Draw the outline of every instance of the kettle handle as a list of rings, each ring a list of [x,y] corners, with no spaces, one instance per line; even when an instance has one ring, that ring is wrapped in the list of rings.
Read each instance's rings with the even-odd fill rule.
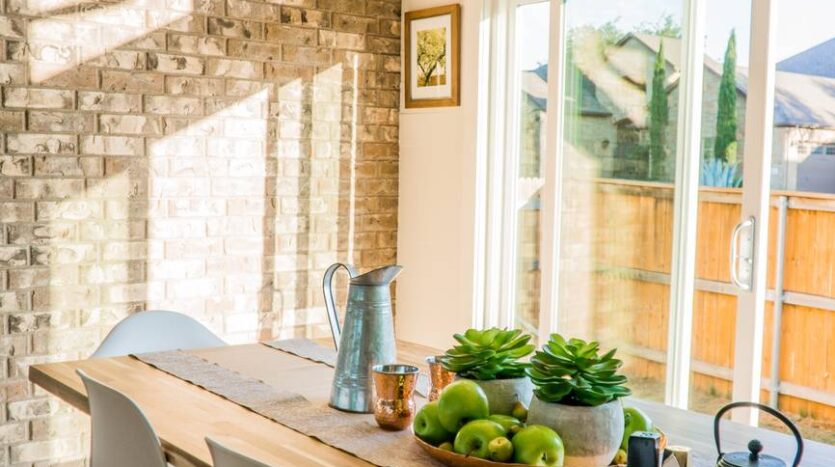
[[[340,263],[335,263],[326,270],[323,280],[323,290],[328,318],[331,329],[335,349],[338,351],[341,332],[337,311],[333,295],[332,284],[333,274],[341,267],[345,268],[351,278],[355,277],[357,274],[352,265]]]
[[[724,454],[721,449],[719,429],[722,416],[729,410],[742,407],[753,407],[766,412],[777,418],[789,428],[794,436],[797,444],[796,454],[792,466],[799,467],[803,452],[803,439],[797,427],[782,413],[768,406],[754,402],[741,401],[731,403],[721,408],[716,415],[714,419],[714,436],[717,451],[720,459]]]

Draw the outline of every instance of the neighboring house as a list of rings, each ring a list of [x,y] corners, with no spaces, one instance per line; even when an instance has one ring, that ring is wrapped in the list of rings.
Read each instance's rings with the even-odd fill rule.
[[[667,178],[671,180],[674,173],[675,142],[681,62],[679,39],[642,34],[629,34],[603,51],[599,37],[589,33],[575,40],[569,57],[566,83],[567,111],[578,118],[567,118],[566,142],[574,154],[596,161],[597,176],[645,180],[648,168],[648,106],[651,89],[653,62],[663,39],[667,70],[666,88],[668,93],[670,116],[667,132]],[[780,62],[777,66],[772,164],[772,189],[835,193],[835,57],[835,38]],[[705,56],[702,120],[702,157],[712,157],[715,134],[718,91],[722,70],[722,64]],[[525,114],[537,119],[530,129],[540,125],[546,113],[545,96],[547,65],[524,73],[522,85],[525,96]],[[738,154],[743,155],[747,70],[739,67],[737,75]],[[526,130],[522,164],[524,176],[538,176],[540,147],[529,142],[539,134]]]

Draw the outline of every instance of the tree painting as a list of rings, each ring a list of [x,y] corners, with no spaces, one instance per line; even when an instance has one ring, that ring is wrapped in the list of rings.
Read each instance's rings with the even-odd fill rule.
[[[669,112],[666,89],[666,63],[663,40],[656,55],[653,70],[652,85],[650,103],[650,120],[649,125],[650,137],[649,158],[650,156],[648,179],[667,181],[666,166],[667,156],[666,141],[666,129],[669,122]]]
[[[716,138],[714,150],[714,157],[728,163],[735,164],[737,157],[737,119],[736,102],[737,98],[736,81],[736,50],[735,31],[732,31],[728,41],[723,64],[723,70],[719,88],[717,117],[716,122]]]
[[[417,63],[420,73],[417,79],[417,87],[441,86],[446,84],[446,27],[441,28],[429,29],[417,31]]]

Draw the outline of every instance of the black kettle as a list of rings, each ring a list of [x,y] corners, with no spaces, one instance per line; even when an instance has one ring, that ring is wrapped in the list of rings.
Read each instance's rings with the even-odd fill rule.
[[[722,416],[731,409],[742,407],[754,407],[764,411],[779,419],[792,431],[797,443],[796,453],[792,466],[798,467],[803,453],[803,440],[796,426],[782,413],[768,406],[753,402],[735,402],[722,407],[715,416],[714,423],[714,436],[718,454],[717,467],[785,467],[785,462],[776,457],[760,453],[764,447],[758,439],[751,440],[748,444],[749,452],[741,452],[723,453],[721,449],[719,427]]]

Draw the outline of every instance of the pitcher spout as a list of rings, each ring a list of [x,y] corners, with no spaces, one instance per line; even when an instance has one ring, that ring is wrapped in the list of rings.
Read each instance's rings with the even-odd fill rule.
[[[402,271],[403,267],[399,265],[389,265],[364,273],[364,274],[352,277],[350,281],[352,285],[375,286],[382,286],[389,285],[399,274]]]

